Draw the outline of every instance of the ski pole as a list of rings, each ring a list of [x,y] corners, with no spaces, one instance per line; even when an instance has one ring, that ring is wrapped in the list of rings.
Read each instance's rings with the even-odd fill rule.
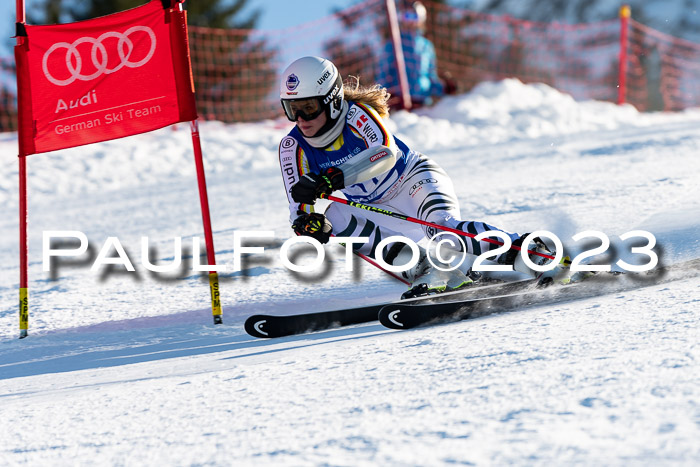
[[[376,213],[382,214],[402,220],[435,228],[441,230],[451,232],[463,236],[471,238],[475,238],[477,235],[449,227],[429,222],[402,214],[377,207],[348,200],[331,195],[321,194],[320,198]],[[530,250],[527,252],[548,259],[554,259],[554,256],[549,255]],[[483,241],[501,246],[505,243],[489,238],[485,238],[481,240]],[[511,248],[519,251],[523,249],[518,246],[512,245]]]
[[[358,252],[358,251],[353,250],[354,254],[367,262],[375,267],[389,275],[403,283],[410,286],[410,282],[395,273],[388,270],[379,265],[375,260],[368,256]],[[347,245],[344,243],[339,244],[344,247]]]
[[[410,286],[410,282],[409,282],[400,276],[382,267],[376,262],[371,258],[359,252],[354,251],[352,252],[362,259],[384,272],[403,283]]]
[[[380,265],[374,260],[368,256],[353,250],[354,254],[392,277],[405,284],[410,286],[410,282],[395,273],[388,270],[384,268]],[[347,245],[344,243],[339,244],[344,247]]]

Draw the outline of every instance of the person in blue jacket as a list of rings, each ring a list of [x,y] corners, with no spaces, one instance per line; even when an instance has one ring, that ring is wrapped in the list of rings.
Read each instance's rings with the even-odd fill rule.
[[[433,104],[435,100],[445,94],[445,87],[438,73],[436,52],[433,43],[424,36],[427,14],[425,6],[420,2],[415,2],[410,9],[402,13],[399,17],[400,35],[405,66],[412,107],[428,106]],[[393,41],[388,41],[384,48],[384,63],[379,70],[378,82],[385,86],[392,95],[391,101],[392,107],[402,107],[401,90]]]
[[[324,213],[315,212],[315,202],[321,194],[329,194],[339,189],[348,200],[372,205],[433,223],[476,234],[497,228],[482,222],[462,220],[452,182],[446,172],[432,160],[412,149],[390,132],[382,118],[388,116],[388,92],[379,85],[361,87],[358,80],[345,85],[336,67],[331,61],[317,57],[303,57],[290,64],[283,73],[280,86],[280,97],[285,116],[297,124],[279,144],[279,159],[290,211],[290,221],[295,234],[311,236],[322,243],[327,243],[331,235],[346,237],[368,237],[369,241],[355,248],[362,254],[375,258],[380,257],[389,265],[406,265],[415,256],[405,243],[396,242],[379,251],[375,249],[380,240],[395,235],[404,236],[416,243],[440,233],[433,227],[422,226],[339,203],[332,203]],[[444,271],[431,265],[425,249],[421,247],[418,262],[403,274],[412,287],[406,297],[460,288],[473,281],[461,270]],[[496,256],[498,262],[514,265],[515,269],[535,276],[540,275],[527,267],[515,249]],[[495,248],[491,243],[467,239],[459,248],[474,256]],[[532,246],[542,252],[550,250],[538,238]],[[515,246],[525,237],[507,233]]]

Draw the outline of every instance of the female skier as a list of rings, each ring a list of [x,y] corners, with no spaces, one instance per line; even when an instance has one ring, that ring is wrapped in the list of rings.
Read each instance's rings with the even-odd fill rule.
[[[374,251],[381,239],[401,234],[417,243],[424,238],[430,239],[439,233],[435,228],[423,226],[333,202],[324,213],[314,212],[314,202],[320,195],[339,190],[351,201],[372,205],[473,234],[498,229],[482,222],[461,220],[459,206],[451,180],[442,168],[425,156],[411,149],[387,129],[381,117],[388,117],[387,90],[378,85],[360,88],[358,80],[345,86],[335,65],[330,60],[309,56],[294,61],[283,73],[280,89],[281,103],[287,118],[297,124],[281,141],[279,147],[280,164],[290,206],[290,221],[296,234],[310,236],[325,244],[331,235],[347,237],[369,237],[369,241],[355,250],[373,258],[380,256],[389,265],[404,265],[413,258],[413,252],[406,244],[397,242],[381,251]],[[432,267],[425,249],[421,248],[418,262],[410,269],[402,273],[411,285],[405,297],[456,289],[472,283],[472,278],[458,269],[447,272],[441,267]],[[541,279],[542,275],[526,266],[517,250],[512,249],[497,256],[494,260]],[[464,237],[462,246],[469,254],[477,255],[498,247],[493,244]],[[532,247],[539,253],[551,254],[542,241],[536,238]],[[514,245],[519,246],[525,236],[507,232]],[[542,257],[530,255],[531,261],[541,264]]]

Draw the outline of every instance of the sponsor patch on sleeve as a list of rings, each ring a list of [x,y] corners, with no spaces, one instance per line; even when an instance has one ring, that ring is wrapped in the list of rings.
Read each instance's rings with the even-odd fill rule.
[[[370,157],[370,162],[374,162],[388,155],[388,152],[386,151],[382,151],[375,154]]]

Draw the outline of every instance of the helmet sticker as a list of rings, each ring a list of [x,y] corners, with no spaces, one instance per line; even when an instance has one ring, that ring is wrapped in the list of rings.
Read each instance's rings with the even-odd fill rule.
[[[328,104],[339,94],[340,88],[337,84],[336,84],[331,92],[324,98],[323,102],[324,104]]]
[[[326,70],[322,76],[317,80],[317,84],[320,85],[322,85],[331,75],[330,71]]]
[[[287,78],[286,82],[286,86],[289,91],[293,91],[294,90],[298,87],[299,83],[299,78],[294,74],[290,74]]]

